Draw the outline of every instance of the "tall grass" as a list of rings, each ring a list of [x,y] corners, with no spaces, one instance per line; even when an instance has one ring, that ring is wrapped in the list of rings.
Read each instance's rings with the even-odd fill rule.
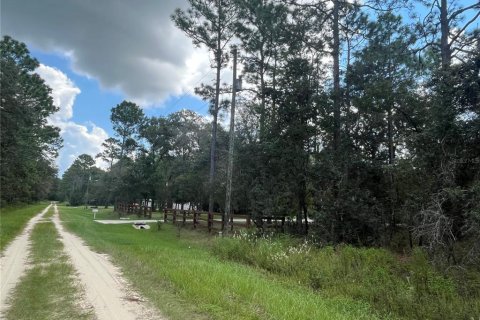
[[[385,316],[400,317],[410,319],[471,319],[480,317],[480,291],[471,286],[471,291],[467,294],[461,294],[459,287],[465,287],[464,283],[455,282],[452,278],[438,272],[431,266],[425,255],[420,249],[416,249],[410,257],[399,257],[384,249],[368,248],[356,248],[348,246],[318,248],[306,242],[299,242],[289,238],[267,237],[260,238],[248,233],[242,233],[230,238],[218,239],[212,249],[221,258],[252,265],[300,283],[315,290],[324,296],[349,298],[367,303],[373,306]],[[471,271],[470,277],[480,280],[480,274]]]
[[[356,301],[347,297],[330,297],[317,294],[312,290],[295,282],[265,272],[257,268],[222,259],[212,253],[207,243],[213,239],[204,233],[180,230],[170,225],[163,225],[159,232],[154,228],[147,230],[136,230],[129,225],[104,225],[93,222],[83,209],[60,207],[61,217],[68,229],[78,234],[97,251],[109,254],[134,286],[170,319],[273,319],[277,320],[368,319],[377,319],[374,311],[366,301]]]
[[[0,209],[0,252],[2,252],[5,248],[23,229],[29,220],[31,218],[37,213],[41,212],[48,204],[47,202],[42,202],[37,204],[25,205],[19,205],[1,208]]]

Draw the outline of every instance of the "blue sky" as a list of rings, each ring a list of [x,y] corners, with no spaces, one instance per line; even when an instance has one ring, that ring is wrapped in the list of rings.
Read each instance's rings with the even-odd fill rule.
[[[111,108],[128,98],[120,90],[102,88],[98,80],[76,73],[71,67],[71,62],[68,56],[57,53],[47,53],[30,46],[30,52],[41,64],[55,68],[64,73],[81,91],[76,97],[73,107],[73,114],[72,121],[80,124],[87,125],[92,122],[106,131],[111,136],[114,134],[109,117]],[[168,96],[165,100],[149,105],[143,109],[147,116],[164,116],[176,111],[183,109],[189,109],[206,116],[208,109],[208,103],[191,94],[189,91],[181,94]]]

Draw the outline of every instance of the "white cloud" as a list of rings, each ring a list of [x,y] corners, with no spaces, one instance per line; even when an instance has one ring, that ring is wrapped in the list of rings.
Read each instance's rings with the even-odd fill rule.
[[[73,106],[76,95],[81,93],[80,89],[62,72],[55,68],[41,64],[36,70],[36,73],[40,75],[45,81],[50,88],[54,88],[54,92],[52,92],[52,97],[56,106],[61,109],[51,117],[50,122],[54,124],[66,121],[72,118],[73,114]]]
[[[35,71],[44,79],[46,84],[53,90],[51,94],[55,105],[59,107],[59,111],[52,115],[49,119],[49,123],[60,128],[60,134],[64,141],[64,147],[59,151],[59,156],[56,160],[57,165],[61,174],[67,169],[80,154],[88,154],[93,157],[102,150],[101,145],[104,140],[108,138],[106,131],[92,123],[85,125],[78,124],[72,121],[73,113],[73,107],[76,97],[81,91],[63,72],[57,69],[41,64]],[[97,166],[105,168],[105,164],[99,159],[97,159]]]
[[[61,124],[61,135],[65,142],[63,147],[57,160],[61,172],[67,169],[80,154],[88,154],[95,158],[95,155],[102,151],[101,143],[109,137],[105,130],[93,124],[86,126],[70,121]],[[105,163],[100,159],[96,159],[96,164],[98,167],[105,168]]]
[[[2,34],[7,34],[38,49],[50,52],[54,51],[62,53],[70,59],[72,69],[82,75],[97,79],[103,88],[120,91],[129,99],[142,105],[159,104],[170,95],[176,95],[183,92],[191,92],[198,80],[210,70],[209,59],[206,50],[193,47],[190,39],[174,26],[170,16],[177,7],[187,7],[187,0],[143,0],[138,3],[127,0],[106,0],[98,1],[74,0],[46,0],[38,1],[16,0],[2,0]]]

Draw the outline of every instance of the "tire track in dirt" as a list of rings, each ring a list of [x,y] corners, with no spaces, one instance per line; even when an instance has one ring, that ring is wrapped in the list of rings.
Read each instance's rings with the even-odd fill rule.
[[[86,246],[80,238],[73,234],[64,230],[59,217],[57,207],[54,206],[55,213],[52,219],[56,227],[64,246],[65,250],[78,274],[81,284],[85,289],[87,302],[94,307],[95,313],[99,320],[118,320],[141,319],[164,319],[159,312],[147,305],[146,301],[133,291],[129,287],[126,281],[122,276],[120,270],[110,262],[107,256],[93,252],[90,248]]]
[[[20,235],[15,238],[5,250],[0,259],[0,313],[3,313],[8,307],[7,302],[10,292],[16,285],[21,277],[24,273],[27,266],[27,261],[29,254],[29,240],[30,234],[34,227],[43,217],[46,212],[50,209],[51,204],[45,208],[45,209],[29,220],[26,226]]]

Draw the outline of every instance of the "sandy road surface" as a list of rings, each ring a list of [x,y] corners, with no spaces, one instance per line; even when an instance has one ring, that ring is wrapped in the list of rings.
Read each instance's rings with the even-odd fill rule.
[[[55,213],[52,219],[59,233],[65,248],[65,250],[78,274],[79,280],[84,287],[86,293],[85,297],[88,303],[94,307],[95,313],[99,320],[155,319],[163,319],[160,315],[158,311],[152,308],[137,294],[131,290],[118,269],[108,260],[106,256],[94,252],[87,247],[80,238],[64,230],[60,222],[58,211],[55,205]]]
[[[1,286],[0,291],[0,312],[2,313],[6,310],[7,306],[6,302],[10,292],[15,286],[26,269],[29,250],[29,237],[32,230],[36,223],[43,218],[43,216],[51,206],[50,205],[31,219],[21,234],[15,238],[9,246],[5,250],[0,259],[0,282]]]

